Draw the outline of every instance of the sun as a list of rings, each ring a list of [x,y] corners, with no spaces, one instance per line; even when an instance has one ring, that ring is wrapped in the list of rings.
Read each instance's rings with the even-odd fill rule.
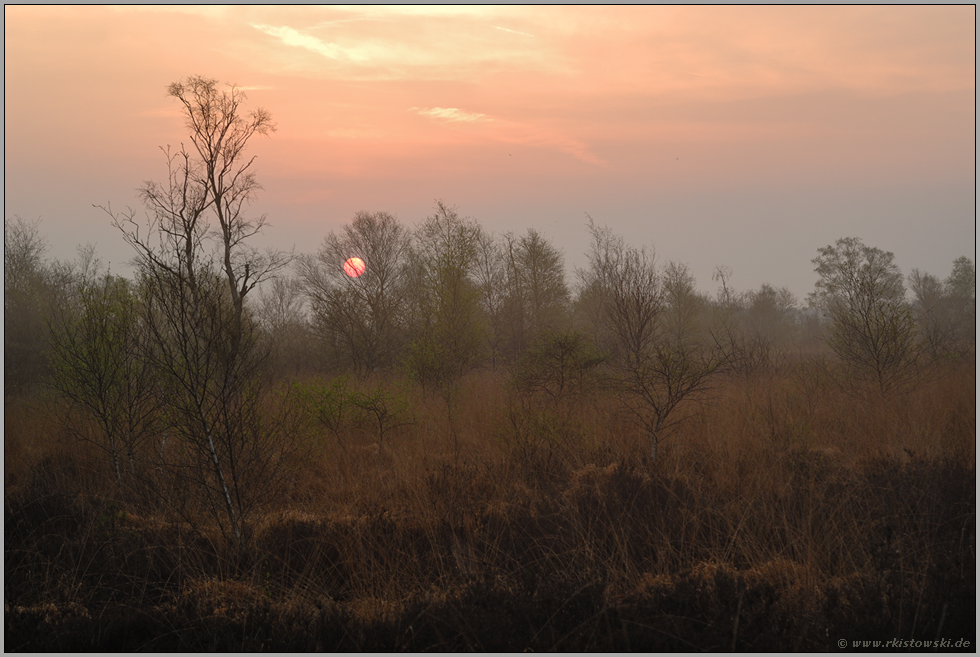
[[[360,276],[364,273],[366,267],[364,262],[361,258],[355,257],[351,257],[344,262],[343,269],[346,275],[352,278],[356,278]]]

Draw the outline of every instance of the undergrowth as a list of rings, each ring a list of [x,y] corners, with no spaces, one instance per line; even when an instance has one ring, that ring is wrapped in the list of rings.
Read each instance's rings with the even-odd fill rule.
[[[485,372],[470,377],[456,399],[451,426],[442,398],[409,391],[411,412],[382,433],[366,423],[327,427],[313,419],[297,428],[286,489],[266,503],[250,527],[248,549],[232,551],[204,511],[148,470],[118,486],[104,455],[61,434],[46,401],[5,398],[5,649],[14,651],[121,650],[580,650],[584,651],[747,650],[837,650],[837,640],[967,638],[975,648],[975,389],[973,368],[945,372],[904,393],[878,399],[857,397],[799,363],[775,373],[731,380],[664,440],[656,463],[649,462],[645,440],[613,393],[597,388],[560,400],[514,392],[502,378]]]

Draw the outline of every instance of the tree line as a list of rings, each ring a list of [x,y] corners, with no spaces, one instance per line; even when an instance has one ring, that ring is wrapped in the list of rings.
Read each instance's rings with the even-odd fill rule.
[[[659,261],[653,249],[632,246],[590,217],[588,262],[567,281],[563,254],[537,230],[497,235],[443,202],[413,228],[385,212],[359,212],[342,229],[327,235],[315,253],[299,254],[257,249],[250,242],[267,224],[247,211],[259,188],[247,148],[252,138],[275,132],[271,115],[263,109],[247,110],[242,91],[194,76],[167,88],[184,113],[190,146],[164,150],[167,178],[139,188],[144,211],[103,209],[132,249],[135,275],[126,279],[105,269],[89,246],[73,262],[48,262],[39,225],[16,218],[5,221],[5,395],[56,391],[67,430],[105,450],[119,484],[154,472],[159,496],[178,506],[188,499],[171,493],[189,485],[234,546],[248,543],[248,519],[289,461],[295,405],[281,402],[291,393],[326,426],[336,428],[348,401],[376,420],[379,441],[404,418],[405,400],[385,382],[397,378],[443,399],[452,433],[455,395],[466,375],[481,368],[508,376],[518,396],[563,404],[598,386],[614,392],[648,437],[653,460],[659,443],[722,380],[766,372],[787,356],[826,358],[840,381],[861,394],[888,395],[915,384],[934,364],[975,359],[975,262],[958,257],[946,279],[916,270],[904,277],[890,253],[849,237],[818,249],[812,264],[819,279],[805,306],[789,290],[766,284],[746,293],[731,289],[731,270],[716,268],[717,295],[704,294],[684,263]],[[346,395],[344,374],[381,383],[374,389]],[[362,276],[350,277],[342,264],[355,255],[367,264]]]

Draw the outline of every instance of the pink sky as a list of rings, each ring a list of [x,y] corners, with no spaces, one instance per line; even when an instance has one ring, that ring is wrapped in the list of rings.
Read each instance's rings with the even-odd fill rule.
[[[766,280],[805,296],[815,279],[810,262],[820,247],[849,234],[895,253],[900,266],[947,275],[954,257],[975,253],[975,7],[808,7],[198,8],[7,7],[5,11],[5,216],[40,217],[54,257],[71,258],[78,243],[92,242],[118,272],[130,254],[95,204],[137,205],[135,188],[166,173],[158,147],[187,140],[181,117],[165,86],[190,74],[204,74],[246,88],[250,104],[270,110],[279,128],[272,137],[255,141],[256,172],[265,189],[254,209],[272,222],[262,242],[307,253],[360,210],[386,210],[413,226],[441,199],[496,232],[536,227],[565,252],[569,267],[584,264],[586,213],[636,244],[654,245],[661,258],[687,262],[705,291],[715,264],[731,266],[736,289],[754,288]]]

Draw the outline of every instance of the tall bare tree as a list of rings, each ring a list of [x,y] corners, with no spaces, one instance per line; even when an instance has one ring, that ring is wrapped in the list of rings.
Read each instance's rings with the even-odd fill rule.
[[[259,188],[251,169],[255,159],[244,154],[251,137],[270,133],[274,127],[266,110],[243,111],[244,94],[236,88],[219,89],[216,79],[194,77],[170,85],[167,92],[181,103],[194,149],[167,150],[168,175],[166,183],[147,182],[140,190],[150,217],[145,227],[132,210],[118,215],[105,208],[134,250],[144,310],[143,319],[151,338],[143,354],[162,378],[170,428],[194,456],[188,464],[173,463],[201,490],[201,500],[240,549],[248,539],[245,521],[273,481],[277,463],[276,431],[265,425],[259,410],[261,379],[258,375],[263,355],[258,348],[256,325],[244,301],[254,287],[287,264],[290,255],[273,251],[261,253],[246,243],[265,225],[265,218],[251,219],[244,210]]]

